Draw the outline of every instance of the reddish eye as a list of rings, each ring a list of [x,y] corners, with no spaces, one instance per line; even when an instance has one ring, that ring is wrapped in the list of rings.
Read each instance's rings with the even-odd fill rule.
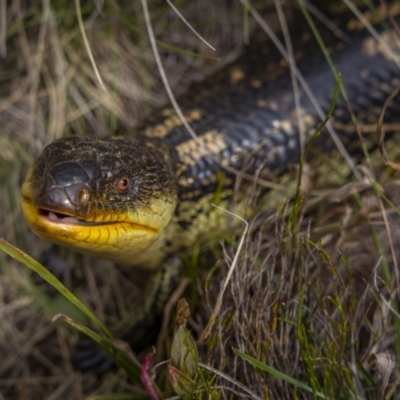
[[[127,191],[129,184],[129,178],[127,177],[122,177],[117,184],[117,188],[120,192],[124,192]]]

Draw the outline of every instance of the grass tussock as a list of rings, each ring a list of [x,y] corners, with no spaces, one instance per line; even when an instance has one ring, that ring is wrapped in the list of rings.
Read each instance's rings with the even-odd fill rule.
[[[292,182],[283,195],[279,190],[270,192],[257,203],[251,195],[247,211],[248,231],[241,246],[241,231],[227,236],[223,245],[211,244],[212,256],[195,251],[186,258],[186,263],[204,271],[197,280],[196,311],[188,320],[187,325],[194,338],[200,337],[215,305],[223,278],[237,255],[231,279],[209,337],[195,349],[199,361],[190,387],[196,398],[220,398],[311,399],[394,399],[399,397],[398,367],[392,362],[400,358],[398,239],[400,235],[398,227],[399,173],[383,168],[380,154],[376,152],[359,168],[366,178],[360,182],[353,179],[341,156],[327,159],[320,155],[304,165],[300,197],[295,197],[296,182],[294,177],[284,177]],[[83,25],[94,61],[104,85],[97,78],[82,38],[75,7],[71,2],[12,2],[5,5],[0,1],[0,236],[40,260],[50,249],[49,245],[34,237],[23,222],[19,211],[19,188],[28,168],[45,144],[67,133],[104,135],[128,130],[155,108],[165,103],[166,97],[150,49],[140,4],[113,2],[80,4]],[[62,313],[87,326],[89,320],[62,297],[34,283],[34,277],[14,259],[0,252],[0,399],[22,399],[147,398],[142,385],[128,380],[122,370],[99,376],[92,372],[80,373],[73,368],[71,357],[79,335],[60,321],[50,322],[55,314]],[[254,22],[243,9],[228,2],[180,2],[179,7],[201,36],[218,49],[218,64],[211,49],[194,35],[188,35],[186,26],[166,4],[149,3],[153,26],[165,71],[176,95],[235,57]],[[57,258],[64,280],[107,327],[112,327],[140,297],[140,280],[131,279],[108,263],[58,250]],[[165,396],[173,396],[164,367],[157,369],[157,382]],[[386,145],[390,159],[396,159],[398,144],[393,137]]]

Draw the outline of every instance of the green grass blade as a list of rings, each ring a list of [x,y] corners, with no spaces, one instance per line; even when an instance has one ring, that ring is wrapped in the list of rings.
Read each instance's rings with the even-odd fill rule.
[[[89,308],[85,305],[71,292],[45,267],[21,250],[12,245],[3,239],[0,238],[0,249],[35,272],[51,285],[95,323],[104,333],[107,337],[112,338],[112,334],[107,328],[93,313]]]
[[[67,323],[86,335],[92,339],[96,343],[101,347],[107,351],[117,365],[127,373],[127,374],[132,380],[137,381],[140,379],[140,365],[135,362],[126,352],[115,347],[113,343],[108,339],[104,338],[98,334],[87,327],[76,321],[62,314],[59,314],[54,317],[53,321],[57,320],[61,320]]]
[[[312,393],[318,397],[324,399],[329,400],[329,397],[325,396],[322,392],[314,392],[311,387],[310,387],[304,383],[297,380],[273,368],[242,352],[237,349],[233,349],[236,354],[242,358],[249,362],[255,367],[259,368],[264,371],[278,378],[287,382],[308,392]]]

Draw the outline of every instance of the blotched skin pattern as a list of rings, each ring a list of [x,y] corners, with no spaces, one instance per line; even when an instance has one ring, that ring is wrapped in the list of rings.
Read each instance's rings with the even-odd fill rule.
[[[133,133],[108,139],[92,137],[73,137],[61,139],[49,145],[31,169],[22,188],[22,209],[27,222],[38,235],[57,244],[63,244],[82,252],[113,261],[119,265],[154,271],[154,278],[149,282],[144,309],[135,322],[150,326],[160,314],[178,270],[176,256],[193,245],[207,231],[225,228],[226,214],[212,207],[213,201],[227,207],[238,177],[246,189],[255,173],[259,179],[270,179],[285,173],[289,163],[296,163],[301,152],[300,125],[306,142],[314,132],[328,111],[337,82],[308,25],[299,12],[295,27],[290,27],[297,69],[307,87],[300,85],[299,94],[300,108],[296,108],[288,64],[273,45],[256,38],[237,61],[205,82],[194,86],[178,101],[187,121],[198,136],[191,137],[172,107],[161,110],[146,121]],[[348,103],[361,124],[375,124],[385,100],[400,80],[399,69],[390,53],[396,50],[395,35],[390,35],[380,22],[387,20],[384,8],[378,6],[376,15],[366,10],[363,15],[372,22],[382,42],[378,43],[350,11],[331,17],[343,33],[340,39],[329,29],[317,23],[319,31],[330,53],[333,63],[342,74],[342,79],[349,101],[338,98],[331,121],[347,150],[353,152],[358,137],[354,129],[345,129],[351,122]],[[321,151],[330,151],[335,147],[326,128],[315,146]],[[385,122],[397,122],[399,105],[395,99],[386,110]],[[400,7],[398,2],[387,2],[389,13],[399,22]],[[314,100],[309,97],[308,92],[313,92]]]

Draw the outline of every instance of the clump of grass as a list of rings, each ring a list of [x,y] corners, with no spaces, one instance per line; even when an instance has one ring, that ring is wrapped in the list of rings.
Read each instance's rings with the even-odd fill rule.
[[[269,219],[260,216],[251,224],[249,237],[231,285],[230,295],[224,297],[224,305],[213,336],[203,354],[211,365],[230,374],[257,393],[272,398],[308,398],[304,385],[318,398],[373,398],[381,393],[383,382],[370,363],[371,355],[385,354],[391,351],[397,352],[396,313],[396,279],[385,280],[381,254],[385,256],[387,266],[392,270],[397,252],[390,254],[390,246],[381,247],[387,232],[381,209],[370,210],[373,221],[366,218],[353,225],[348,219],[354,203],[351,195],[332,209],[331,220],[311,221],[311,216],[304,215],[294,250],[291,246],[292,240],[286,229],[286,213],[277,214]],[[215,288],[210,284],[206,297],[212,305],[216,297]],[[368,204],[375,195],[368,190],[362,197],[363,204]],[[233,250],[226,250],[226,264],[231,263]],[[398,389],[395,383],[386,391],[394,396]],[[253,359],[249,365],[243,362],[242,353]],[[324,198],[320,205],[323,210],[330,199]],[[397,236],[397,230],[394,226],[392,233]],[[232,352],[233,348],[239,349],[240,353]],[[338,251],[339,242],[343,252]],[[223,383],[217,379],[216,385]],[[375,231],[371,236],[370,228]]]

